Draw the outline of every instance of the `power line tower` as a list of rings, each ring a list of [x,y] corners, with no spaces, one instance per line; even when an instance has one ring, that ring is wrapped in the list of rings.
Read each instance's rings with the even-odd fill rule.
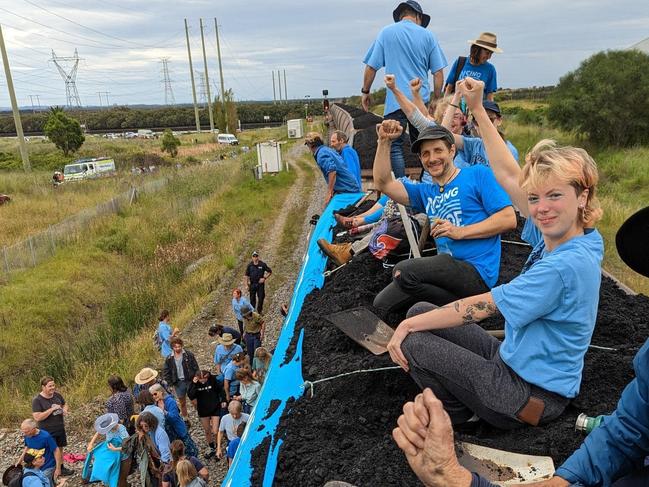
[[[205,108],[207,102],[207,98],[206,81],[204,73],[197,71],[196,70],[195,74],[199,79],[199,103]]]
[[[65,83],[67,106],[71,107],[73,106],[81,108],[81,104],[78,92],[76,86],[76,78],[79,62],[82,58],[79,58],[77,50],[75,49],[73,57],[58,57],[52,49],[52,60],[57,68]],[[72,67],[69,73],[62,67],[61,63],[68,63],[72,61]]]
[[[172,81],[169,74],[169,70],[168,65],[170,57],[161,57],[163,79],[162,82],[164,83],[165,95],[165,105],[175,105],[175,98],[172,87],[171,82]]]

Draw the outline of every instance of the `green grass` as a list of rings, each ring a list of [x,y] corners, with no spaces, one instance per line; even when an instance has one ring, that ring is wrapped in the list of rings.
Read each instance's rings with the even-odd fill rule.
[[[628,268],[619,258],[615,245],[615,234],[624,221],[635,212],[646,206],[649,201],[649,147],[639,147],[623,149],[617,148],[602,148],[572,135],[552,128],[526,125],[507,122],[505,130],[507,137],[518,149],[522,163],[527,152],[542,138],[552,138],[563,144],[584,147],[597,163],[600,176],[598,187],[598,193],[604,213],[602,220],[596,225],[604,238],[605,248],[604,268],[634,290],[649,295],[649,281]]]
[[[218,284],[219,276],[236,265],[239,256],[263,239],[296,176],[290,171],[255,182],[249,167],[254,163],[255,153],[207,166],[197,166],[184,171],[160,192],[142,196],[137,204],[117,214],[100,219],[70,245],[60,248],[53,257],[32,269],[16,273],[8,283],[0,288],[0,389],[0,425],[12,424],[29,414],[30,398],[38,388],[38,379],[45,374],[51,374],[62,384],[64,393],[73,406],[105,393],[107,376],[114,371],[129,379],[144,365],[156,363],[159,359],[150,339],[160,308],[170,308],[174,326],[184,327],[202,306],[210,290]],[[184,273],[187,266],[205,256],[211,257],[189,274]]]

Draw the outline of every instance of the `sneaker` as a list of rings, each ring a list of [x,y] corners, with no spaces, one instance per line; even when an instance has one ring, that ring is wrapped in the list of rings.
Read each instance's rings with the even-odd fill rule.
[[[75,472],[75,471],[70,469],[65,466],[62,466],[61,469],[61,475],[64,476],[70,476],[74,474]]]
[[[319,247],[326,256],[330,258],[339,266],[343,265],[351,260],[353,255],[351,251],[352,243],[336,244],[330,244],[324,239],[319,239],[317,243]]]
[[[209,452],[205,454],[205,458],[208,459],[214,458],[216,455],[216,450],[211,448]]]

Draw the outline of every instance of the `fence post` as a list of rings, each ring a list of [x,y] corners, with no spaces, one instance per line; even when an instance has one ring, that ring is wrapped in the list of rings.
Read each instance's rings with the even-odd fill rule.
[[[132,187],[131,190],[131,195],[129,201],[129,206],[133,205],[133,204],[137,197],[137,189],[136,187]]]
[[[33,267],[37,266],[36,265],[36,259],[33,241],[33,237],[31,235],[28,240],[31,254],[32,258]]]
[[[52,232],[52,225],[48,226],[48,235],[50,243],[51,251],[53,257],[55,255],[56,247],[54,240],[54,238]]]
[[[7,247],[5,246],[3,246],[3,256],[5,271],[8,276],[10,271],[9,266],[7,254]]]

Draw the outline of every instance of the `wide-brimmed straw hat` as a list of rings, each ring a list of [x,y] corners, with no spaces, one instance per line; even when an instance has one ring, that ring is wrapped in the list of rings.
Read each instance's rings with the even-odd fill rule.
[[[113,413],[107,413],[100,416],[95,420],[94,425],[95,431],[100,434],[105,435],[115,427],[119,422],[119,418],[117,414]]]
[[[218,342],[223,345],[229,345],[233,344],[235,341],[231,333],[223,333],[223,335],[222,336],[218,338]]]
[[[158,372],[154,369],[145,367],[135,376],[135,382],[139,385],[143,385],[148,383],[153,380],[158,376]]]
[[[496,53],[501,53],[504,51],[497,47],[497,38],[496,34],[489,32],[484,32],[476,39],[467,41],[470,44],[478,46]]]

